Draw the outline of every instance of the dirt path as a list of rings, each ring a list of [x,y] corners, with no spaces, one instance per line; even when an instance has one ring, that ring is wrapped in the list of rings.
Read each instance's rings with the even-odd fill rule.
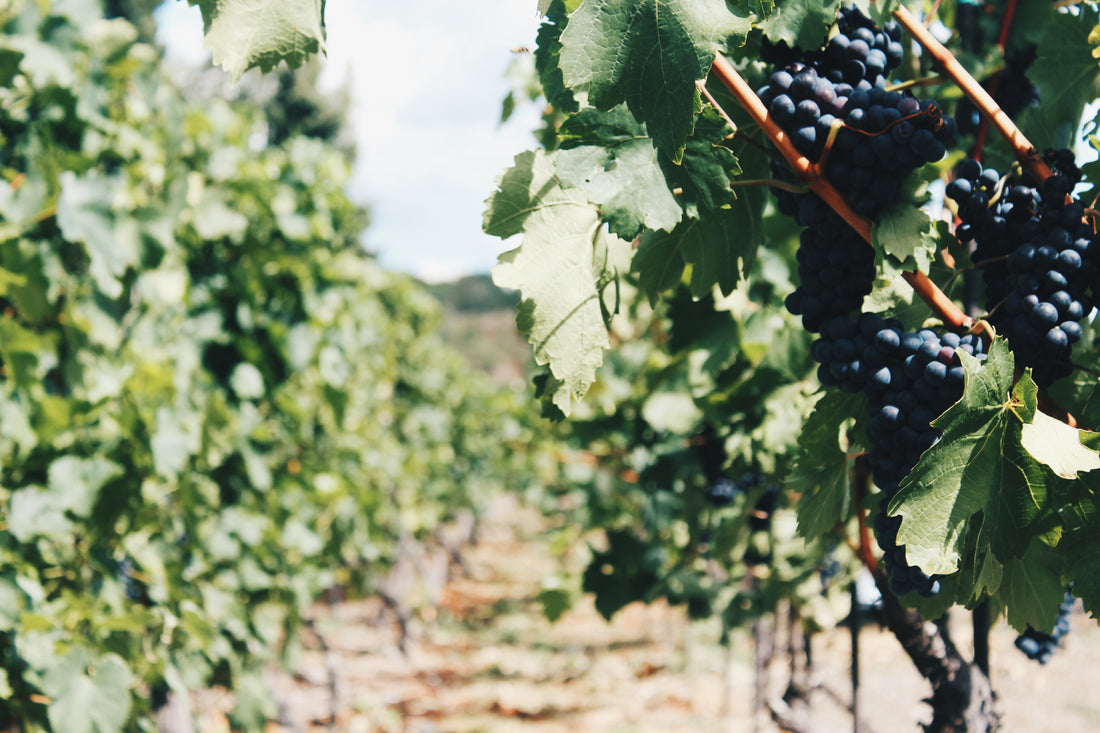
[[[273,672],[270,682],[284,708],[283,725],[271,724],[270,732],[415,733],[563,733],[567,731],[693,733],[752,731],[752,649],[748,635],[736,637],[728,653],[718,644],[715,624],[689,624],[683,614],[662,604],[629,606],[607,624],[586,600],[553,625],[544,619],[535,598],[542,580],[557,569],[536,514],[505,501],[488,520],[478,545],[466,552],[469,576],[450,581],[443,589],[439,612],[422,614],[411,626],[407,654],[399,652],[394,617],[376,600],[316,606],[314,620],[328,651],[315,639],[308,639],[295,677]],[[1026,733],[1100,732],[1100,695],[1096,695],[1095,674],[1100,665],[1100,629],[1079,613],[1067,644],[1045,668],[1027,660],[1011,646],[1015,633],[1001,625],[991,635],[992,678],[1004,712],[1005,730]],[[931,712],[920,700],[930,692],[890,634],[869,627],[861,637],[863,686],[859,697],[866,733],[917,732]],[[820,733],[851,732],[848,633],[841,629],[814,637],[815,676],[826,685],[811,697]],[[769,673],[769,696],[779,697],[786,683],[785,660],[778,658]],[[951,625],[957,644],[969,654],[967,617],[959,613]],[[208,709],[203,720],[203,733],[227,730],[224,716]],[[762,720],[759,733],[779,730],[768,720]]]

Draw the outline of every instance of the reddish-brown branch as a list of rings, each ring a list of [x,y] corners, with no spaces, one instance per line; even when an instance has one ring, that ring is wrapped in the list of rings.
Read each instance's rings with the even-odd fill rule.
[[[967,315],[933,282],[924,273],[907,271],[902,274],[904,278],[924,301],[951,326],[958,329],[969,329],[973,327],[974,323],[973,319]]]
[[[1017,8],[1018,0],[1009,0],[1004,13],[997,44],[1001,51],[1004,52],[1014,17],[1015,12]]]
[[[853,493],[852,497],[858,522],[859,542],[857,553],[862,563],[872,572],[878,571],[878,564],[873,549],[873,543],[867,521],[866,511],[863,505],[866,498],[869,493],[871,478],[870,470],[866,462],[858,460],[854,463],[851,475]]]
[[[1009,0],[1003,17],[997,44],[1003,55],[1014,17],[1017,5],[1017,0]],[[975,136],[975,144],[971,157],[975,160],[981,160],[988,131],[990,117],[983,116]],[[990,78],[987,90],[991,97],[995,97],[1000,80],[1003,75],[1003,71]]]
[[[984,117],[990,121],[1013,148],[1022,165],[1040,182],[1053,175],[1035,148],[981,85],[958,61],[953,54],[935,39],[927,29],[903,6],[893,12],[895,18],[917,41],[930,56],[936,69],[953,80]]]
[[[788,135],[768,116],[768,111],[754,91],[725,58],[718,54],[712,65],[712,71],[734,96],[754,121],[765,133],[788,163],[796,176],[801,180],[839,214],[867,241],[871,242],[871,231],[870,222],[856,213],[833,186],[821,175],[815,164],[796,150]]]

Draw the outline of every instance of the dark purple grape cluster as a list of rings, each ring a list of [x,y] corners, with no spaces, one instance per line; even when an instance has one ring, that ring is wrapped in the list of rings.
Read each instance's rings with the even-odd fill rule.
[[[1037,661],[1041,664],[1046,664],[1055,651],[1061,644],[1062,640],[1070,630],[1069,619],[1074,603],[1074,598],[1068,592],[1059,607],[1053,630],[1049,633],[1036,631],[1029,626],[1022,634],[1018,635],[1014,645],[1030,659]]]
[[[825,166],[826,175],[859,214],[876,216],[898,198],[900,181],[911,171],[942,156],[956,135],[953,119],[943,116],[936,102],[918,100],[907,92],[887,91],[886,75],[902,61],[901,30],[894,22],[881,30],[854,5],[841,8],[836,32],[824,48],[806,52],[766,43],[767,56],[785,63],[757,93],[771,116],[801,153]],[[775,188],[779,209],[805,227],[798,256],[800,287],[786,300],[789,311],[801,316],[806,329],[815,333],[826,320],[858,310],[864,296],[871,291],[874,277],[874,253],[853,229],[812,193],[798,194]],[[773,175],[782,180],[792,181],[789,171],[773,163]]]
[[[776,187],[778,208],[804,227],[797,256],[800,285],[786,300],[788,311],[801,317],[806,330],[822,334],[811,347],[821,384],[868,394],[872,471],[884,494],[876,527],[893,590],[900,595],[915,591],[927,596],[938,591],[937,580],[908,565],[904,548],[896,545],[900,519],[886,516],[886,509],[904,477],[940,435],[929,423],[962,395],[964,372],[956,351],[982,354],[982,344],[975,336],[938,335],[929,330],[906,334],[900,321],[860,312],[864,298],[872,289],[875,271],[875,251],[838,215],[813,193],[798,194]],[[772,74],[767,85],[758,92],[772,119],[788,134],[797,150],[824,166],[825,174],[859,214],[874,217],[895,201],[900,193],[899,181],[921,165],[942,158],[956,137],[955,123],[931,100],[919,100],[907,92],[889,90],[886,75],[902,61],[901,31],[894,23],[880,30],[855,7],[845,7],[838,21],[838,31],[824,48],[794,57],[792,50],[772,45],[768,52],[787,65]],[[773,163],[773,173],[778,179],[792,181],[789,171]]]
[[[722,507],[730,505],[735,497],[741,490],[733,481],[723,475],[709,484],[706,490],[706,500],[713,506],[718,507]]]
[[[802,62],[828,71],[824,74],[834,83],[847,82],[853,86],[862,80],[874,81],[877,77],[885,77],[902,63],[904,50],[901,44],[902,31],[899,25],[891,20],[881,29],[853,4],[840,8],[837,21],[837,32],[822,49],[804,50],[790,47],[783,41],[773,42],[765,37],[761,44],[760,58],[767,63],[781,67],[796,62]]]
[[[828,71],[826,77],[835,82],[846,82],[855,86],[861,79],[873,82],[878,78],[888,76],[889,72],[901,65],[904,55],[904,49],[901,43],[902,29],[896,22],[890,21],[881,29],[854,5],[841,7],[837,22],[838,33],[831,38],[824,49],[816,54],[815,63]]]
[[[912,171],[928,163],[941,159],[955,139],[957,131],[953,118],[943,115],[937,103],[931,100],[919,100],[910,95],[876,86],[865,91],[859,88],[851,94],[843,114],[844,127],[838,131],[824,168],[828,178],[845,197],[855,211],[866,216],[875,216],[895,201],[899,192],[899,182]]]
[[[943,115],[935,101],[917,99],[907,92],[887,90],[887,74],[902,61],[901,28],[891,22],[882,30],[853,5],[841,9],[836,33],[823,49],[806,53],[801,60],[791,61],[775,72],[757,93],[773,120],[788,134],[797,151],[816,161],[827,159],[826,175],[860,214],[874,217],[897,198],[899,181],[916,168],[942,157],[956,137],[955,120]]]
[[[798,198],[798,211],[793,213],[797,221],[806,227],[800,235],[800,246],[796,254],[800,284],[786,299],[786,307],[793,315],[801,315],[804,327],[811,332],[818,332],[824,322],[860,309],[863,299],[872,289],[875,271],[875,251],[838,215],[817,196],[811,194]]]
[[[955,232],[961,243],[974,242],[972,259],[982,271],[990,323],[1009,340],[1019,366],[1032,366],[1034,382],[1044,387],[1071,372],[1070,352],[1082,335],[1081,320],[1092,311],[1095,303],[1094,284],[1100,271],[1100,244],[1096,233],[1084,219],[1084,206],[1072,196],[1075,167],[1070,175],[1056,174],[1038,185],[1028,173],[1003,177],[994,169],[984,169],[979,162],[968,159],[958,166],[955,179],[948,185],[947,196],[956,201],[961,222]]]
[[[767,85],[759,91],[760,100],[768,107],[769,115],[790,137],[796,149],[804,155],[816,160],[821,156],[833,125],[842,114],[849,101],[849,96],[853,91],[853,87],[846,83],[838,84],[820,75],[814,67],[795,62],[772,74]]]
[[[818,376],[822,383],[850,393],[866,393],[870,419],[866,434],[871,447],[869,458],[873,478],[884,494],[874,526],[893,591],[900,596],[913,591],[929,597],[938,590],[937,579],[906,563],[904,547],[896,543],[901,519],[886,515],[888,504],[923,453],[939,439],[940,433],[930,423],[961,397],[966,374],[957,354],[961,352],[984,359],[984,347],[978,336],[947,333],[941,336],[929,328],[906,333],[900,321],[863,312],[857,319],[838,317],[823,324],[820,338],[811,345],[811,355],[819,363]]]

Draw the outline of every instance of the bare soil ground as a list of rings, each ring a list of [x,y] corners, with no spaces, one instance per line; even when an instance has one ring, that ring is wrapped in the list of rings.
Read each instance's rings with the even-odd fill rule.
[[[398,649],[397,624],[377,599],[315,606],[314,612],[319,638],[308,639],[294,676],[272,671],[270,683],[283,709],[282,722],[270,725],[270,732],[415,733],[563,733],[567,731],[693,733],[779,730],[763,711],[753,722],[753,649],[749,635],[737,636],[727,651],[717,643],[717,625],[689,622],[681,611],[662,604],[628,606],[608,624],[586,599],[553,625],[542,617],[536,598],[542,579],[558,569],[536,514],[506,501],[489,517],[478,544],[465,553],[469,574],[444,585],[439,609],[422,613],[412,627],[405,654]],[[1095,680],[1100,666],[1100,631],[1094,621],[1077,612],[1065,647],[1044,667],[1028,660],[1013,647],[1014,631],[1000,624],[991,635],[992,682],[997,693],[1005,730],[1021,733],[1100,732],[1100,697]],[[864,733],[908,733],[930,718],[930,709],[921,701],[930,691],[890,633],[868,626],[861,637],[862,684],[858,699]],[[817,732],[851,732],[849,632],[839,628],[813,637],[814,677],[822,684],[810,697]],[[202,733],[228,731],[223,709],[228,699],[211,694],[199,703]],[[777,701],[787,683],[786,659],[777,656],[768,672],[768,697]],[[952,637],[969,656],[969,615],[960,612],[952,618]]]

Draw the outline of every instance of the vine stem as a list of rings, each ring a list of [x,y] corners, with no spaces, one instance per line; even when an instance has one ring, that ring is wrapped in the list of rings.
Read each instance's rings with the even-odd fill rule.
[[[997,44],[1003,54],[1005,48],[1019,0],[1008,0],[1001,26]]]
[[[839,192],[821,173],[820,168],[796,150],[788,136],[769,116],[767,110],[755,92],[728,61],[719,53],[712,64],[711,70],[776,146],[791,167],[797,177],[841,216],[868,244],[872,244],[872,228],[869,220],[855,212]],[[958,329],[971,329],[974,325],[974,320],[966,314],[923,273],[906,271],[903,276],[916,292],[945,322]]]
[[[868,464],[865,459],[855,461],[852,469],[851,478],[853,489],[853,503],[855,507],[858,524],[858,556],[864,565],[873,573],[878,570],[878,563],[873,550],[873,542],[867,520],[867,513],[863,503],[870,492],[871,472]]]
[[[953,80],[984,117],[992,123],[1013,148],[1022,165],[1041,183],[1053,173],[1041,158],[1037,150],[993,99],[987,91],[929,31],[905,7],[900,7],[893,12],[894,18],[902,25],[930,56],[936,69]]]
[[[1017,0],[1009,0],[1001,24],[997,45],[1003,56],[1017,6]],[[971,157],[980,161],[987,137],[990,118],[983,116],[975,136],[974,150]],[[997,93],[1004,69],[989,80],[987,90],[991,97]]]

